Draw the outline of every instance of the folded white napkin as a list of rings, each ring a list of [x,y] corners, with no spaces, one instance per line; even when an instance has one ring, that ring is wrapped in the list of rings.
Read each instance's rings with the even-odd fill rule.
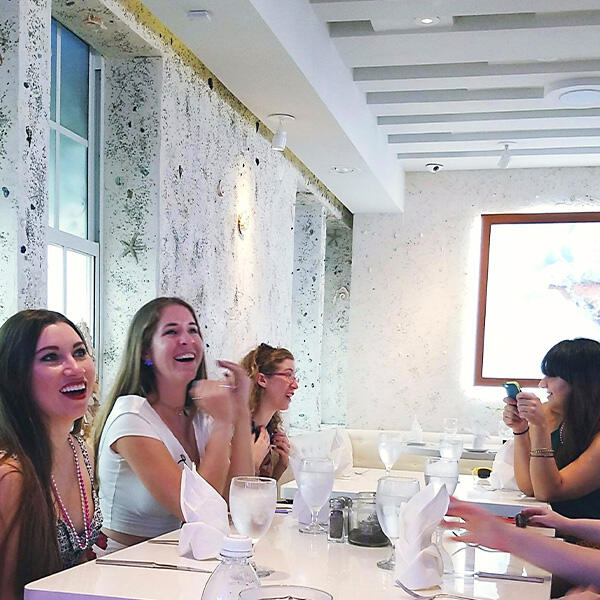
[[[301,458],[332,458],[334,465],[335,478],[349,476],[353,473],[353,461],[352,446],[348,432],[344,429],[338,428],[302,434],[290,437],[290,443],[291,449],[290,454],[292,467],[294,470],[294,461],[299,465]]]
[[[442,558],[436,546],[431,543],[431,536],[436,526],[440,523],[448,508],[449,497],[445,486],[441,486],[436,494],[434,487],[430,484],[410,499],[405,506],[400,516],[399,537],[395,543],[396,558],[395,579],[411,589],[421,589],[439,585],[441,581],[444,567]]]
[[[229,534],[229,527],[227,505],[222,496],[205,480],[193,469],[186,466],[182,472],[180,503],[185,522],[180,531],[179,546],[179,553],[200,560],[212,557],[218,556],[222,546],[223,538]]]
[[[500,489],[519,490],[514,474],[514,440],[508,440],[498,451],[494,459],[492,467],[492,472],[489,479],[490,489]]]

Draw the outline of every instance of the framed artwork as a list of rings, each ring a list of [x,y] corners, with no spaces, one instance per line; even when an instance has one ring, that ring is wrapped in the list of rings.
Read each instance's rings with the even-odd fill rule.
[[[479,299],[476,350],[475,385],[498,385],[507,380],[516,380],[526,386],[537,385],[542,375],[539,365],[547,351],[560,340],[586,337],[600,341],[600,212],[582,213],[507,214],[482,214],[482,230]]]

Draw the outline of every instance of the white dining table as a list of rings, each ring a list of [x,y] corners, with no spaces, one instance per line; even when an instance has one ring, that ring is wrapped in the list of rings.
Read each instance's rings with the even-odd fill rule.
[[[329,592],[337,600],[389,600],[407,598],[407,594],[395,585],[393,572],[380,570],[375,563],[388,555],[390,548],[366,548],[343,543],[328,542],[326,535],[308,535],[299,533],[297,520],[290,514],[276,514],[270,530],[256,545],[256,563],[273,568],[275,573],[261,580],[262,585],[280,584],[312,586]],[[25,600],[132,600],[200,600],[209,573],[97,564],[92,561],[26,585]],[[530,600],[549,600],[551,578],[548,573],[506,553],[485,551],[456,542],[447,542],[446,547],[452,558],[456,573],[444,575],[441,587],[444,591],[458,593],[484,600],[510,600],[526,597]],[[148,561],[212,570],[218,564],[216,560],[199,561],[179,556],[177,545],[145,542],[112,554],[108,559]],[[541,583],[482,578],[472,575],[476,571],[541,577]],[[178,540],[177,530],[156,539],[160,541]],[[425,592],[432,595],[438,589]]]
[[[475,503],[498,516],[513,517],[526,507],[550,507],[547,503],[541,502],[533,498],[526,496],[517,490],[492,490],[487,479],[478,479],[471,475],[459,475],[459,482],[453,495],[458,499]],[[335,478],[333,487],[332,496],[347,496],[354,498],[357,493],[365,491],[375,492],[377,488],[377,481],[386,474],[383,469],[354,468],[349,476]],[[293,480],[282,485],[280,489],[281,498],[290,500],[294,498],[298,488],[296,481]],[[419,480],[421,487],[425,486],[423,472],[391,470],[394,476],[415,478]]]

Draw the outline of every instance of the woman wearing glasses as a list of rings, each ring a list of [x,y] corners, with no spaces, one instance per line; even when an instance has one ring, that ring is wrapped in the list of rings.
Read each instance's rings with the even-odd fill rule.
[[[289,441],[281,426],[280,411],[288,409],[293,395],[298,386],[295,370],[294,358],[290,351],[284,348],[276,348],[263,343],[246,355],[241,362],[253,383],[250,395],[250,408],[252,416],[252,429],[254,436],[253,454],[255,474],[279,479],[288,466],[290,446]]]

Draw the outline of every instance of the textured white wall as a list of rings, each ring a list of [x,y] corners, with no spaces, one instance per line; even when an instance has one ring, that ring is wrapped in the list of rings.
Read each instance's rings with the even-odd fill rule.
[[[103,348],[103,393],[108,392],[119,362],[127,326],[137,308],[158,294],[182,296],[196,308],[205,338],[210,374],[216,374],[216,358],[240,359],[249,349],[262,341],[292,347],[292,275],[294,255],[294,214],[297,192],[305,193],[327,217],[349,219],[349,213],[291,153],[272,152],[269,132],[229,91],[136,0],[12,0],[9,11],[0,15],[0,43],[11,73],[0,68],[0,133],[7,132],[8,140],[0,139],[0,189],[7,186],[8,196],[1,195],[0,254],[0,322],[19,306],[44,306],[46,301],[46,224],[50,45],[50,12],[105,57],[104,167],[101,244],[103,290],[101,313]],[[91,10],[104,21],[106,28],[85,26],[84,21]],[[33,125],[31,148],[25,139],[25,124]],[[27,248],[22,256],[17,252],[16,239]],[[18,272],[21,278],[18,291],[14,282]],[[316,276],[322,285],[322,263]],[[24,165],[19,176],[13,165]],[[311,396],[311,407],[319,400]]]
[[[292,344],[296,367],[300,377],[299,386],[289,410],[290,423],[294,428],[318,430],[321,424],[321,367],[323,331],[323,308],[325,277],[326,219],[324,208],[309,197],[302,194],[296,206],[295,220],[292,309]]]
[[[384,429],[409,428],[414,413],[425,429],[441,431],[444,416],[457,416],[466,430],[479,421],[491,432],[497,433],[503,394],[501,390],[473,386],[475,334],[477,306],[481,214],[507,212],[561,212],[600,209],[600,168],[564,168],[493,171],[450,172],[407,175],[405,215],[356,215],[354,225],[349,361],[351,366],[348,390],[348,426]]]
[[[325,278],[321,378],[321,419],[323,423],[335,425],[344,425],[346,421],[346,402],[348,375],[348,346],[347,342],[349,321],[352,254],[352,230],[346,227],[335,225],[328,221],[327,226],[327,240],[325,262]]]

